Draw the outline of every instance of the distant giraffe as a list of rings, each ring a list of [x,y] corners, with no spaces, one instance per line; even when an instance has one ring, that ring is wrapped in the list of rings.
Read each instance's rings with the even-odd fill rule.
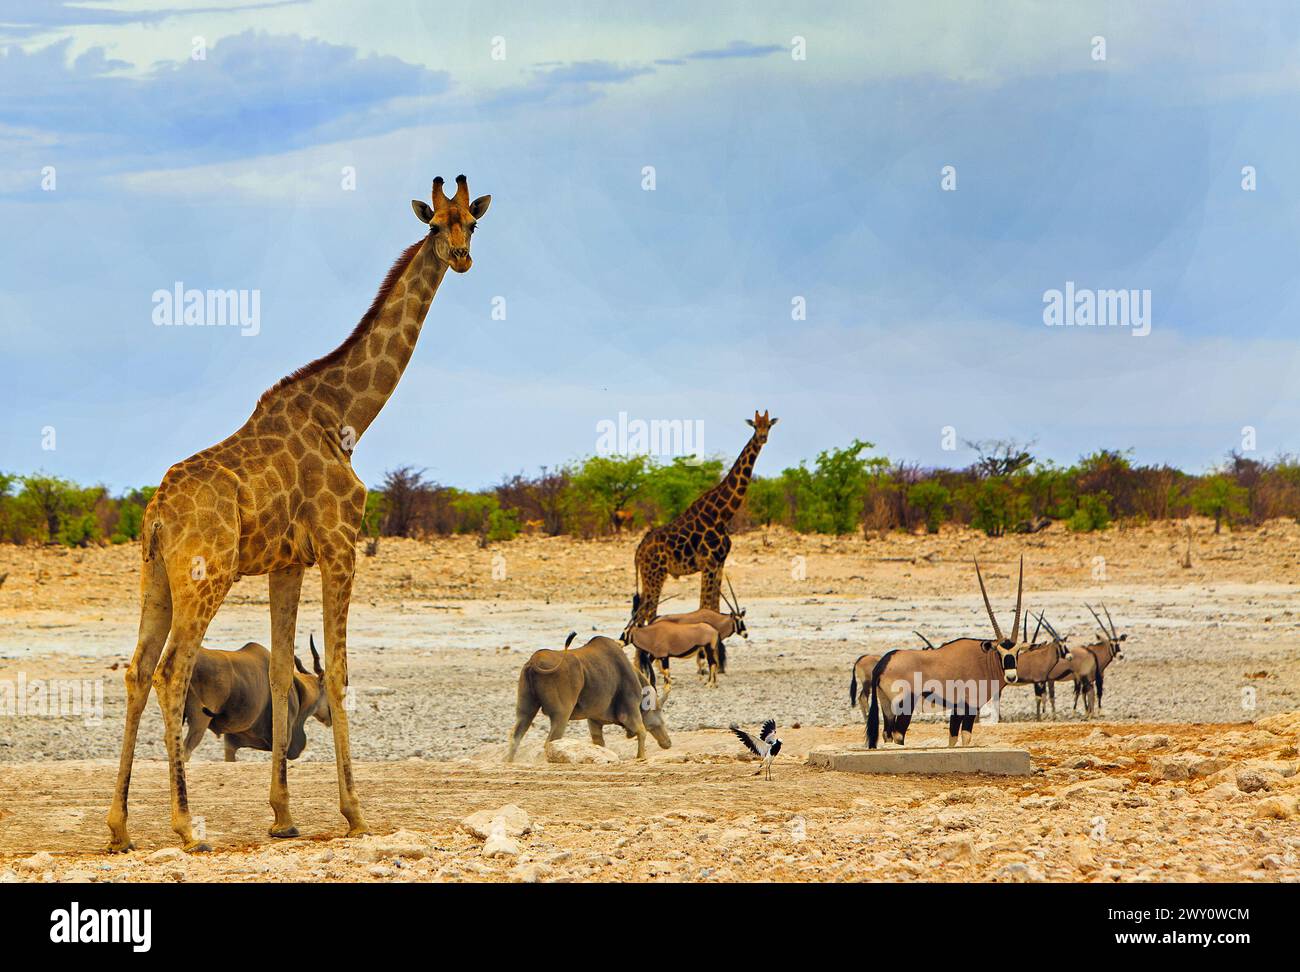
[[[442,178],[434,179],[432,205],[414,199],[412,207],[429,232],[397,259],[369,309],[350,336],[331,353],[297,370],[264,393],[245,424],[223,441],[171,467],[145,511],[142,530],[141,615],[137,647],[126,673],[127,707],[119,771],[108,819],[112,851],[128,851],[127,803],[138,725],[152,685],[156,689],[164,720],[171,786],[171,824],[187,852],[209,849],[194,834],[189,813],[181,719],[198,650],[210,622],[234,582],[244,575],[269,574],[273,735],[270,792],[274,838],[298,835],[289,810],[286,760],[289,735],[288,696],[293,680],[293,642],[304,569],[320,564],[325,646],[325,684],[331,711],[341,809],[353,837],[367,832],[354,786],[344,694],[347,678],[346,631],[358,538],[367,491],[351,464],[351,450],[391,396],[412,354],[428,310],[448,268],[460,274],[471,268],[470,235],[491,201],[489,195],[471,201],[463,174],[454,197],[444,196]]]
[[[649,621],[655,616],[663,584],[667,576],[680,577],[702,572],[700,608],[719,609],[722,573],[731,544],[727,529],[733,517],[740,509],[760,450],[767,440],[770,429],[778,420],[756,412],[753,420],[745,420],[755,431],[724,479],[699,497],[684,511],[667,525],[650,529],[639,544],[635,558],[640,596],[633,623]]]

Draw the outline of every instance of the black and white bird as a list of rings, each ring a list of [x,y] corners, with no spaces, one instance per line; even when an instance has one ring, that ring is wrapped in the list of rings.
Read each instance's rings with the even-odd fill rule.
[[[766,772],[766,778],[771,780],[771,765],[774,758],[780,751],[782,744],[776,733],[776,720],[768,719],[761,727],[757,741],[734,723],[729,726],[732,733],[736,735],[749,751],[760,758],[762,765],[754,775],[758,775]]]

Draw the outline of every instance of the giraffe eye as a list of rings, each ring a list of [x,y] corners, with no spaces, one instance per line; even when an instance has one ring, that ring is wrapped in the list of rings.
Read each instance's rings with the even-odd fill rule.
[[[468,233],[472,235],[475,231],[476,227],[476,224],[472,225],[470,225],[468,229]]]

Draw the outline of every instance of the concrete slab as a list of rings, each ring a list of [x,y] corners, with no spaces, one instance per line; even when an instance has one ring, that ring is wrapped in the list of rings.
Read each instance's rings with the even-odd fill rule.
[[[869,749],[862,747],[817,747],[810,752],[807,762],[809,766],[845,772],[872,774],[923,774],[984,773],[996,775],[1029,775],[1031,771],[1030,753],[1022,748],[991,747],[921,747]]]

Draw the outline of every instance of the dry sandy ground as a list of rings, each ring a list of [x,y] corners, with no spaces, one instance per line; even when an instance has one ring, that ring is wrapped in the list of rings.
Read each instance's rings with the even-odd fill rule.
[[[558,646],[567,630],[616,634],[627,615],[635,537],[594,543],[532,537],[480,550],[472,539],[382,542],[378,557],[360,559],[351,631],[353,745],[364,804],[378,839],[340,841],[329,731],[314,725],[308,749],[291,774],[296,816],[307,840],[269,842],[265,754],[242,753],[239,765],[220,764],[220,742],[205,740],[191,764],[191,795],[218,852],[199,858],[150,857],[170,845],[159,717],[152,703],[142,725],[131,821],[141,851],[127,858],[98,857],[123,716],[120,673],[134,643],[138,549],[127,547],[72,552],[1,547],[0,772],[9,783],[0,811],[0,879],[200,880],[443,879],[757,880],[1296,879],[1300,842],[1294,786],[1300,677],[1300,525],[1278,521],[1261,529],[1215,537],[1204,522],[1192,524],[1192,567],[1180,566],[1188,541],[1181,523],[1077,537],[1056,527],[1040,535],[992,540],[961,530],[937,536],[827,539],[755,532],[737,537],[728,569],[747,607],[752,638],[732,646],[730,670],[717,691],[705,691],[682,664],[667,714],[675,745],[644,764],[502,766],[498,757],[512,717],[517,668],[535,647]],[[1024,552],[1027,600],[1083,642],[1093,634],[1084,603],[1104,600],[1130,639],[1123,659],[1108,673],[1103,724],[1079,722],[1063,687],[1060,724],[1033,724],[1029,690],[1008,694],[1001,724],[977,726],[975,739],[1024,745],[1036,760],[1034,777],[865,777],[806,768],[802,758],[814,744],[862,744],[861,716],[847,704],[849,666],[859,653],[916,644],[913,627],[938,640],[987,629],[969,561],[980,557],[997,607],[1009,614],[1015,558]],[[269,637],[264,579],[245,578],[209,630],[208,646],[229,647]],[[521,806],[532,822],[513,857],[483,858],[482,841],[460,826],[466,814],[509,804]],[[787,745],[771,783],[753,779],[725,725],[778,719]],[[5,713],[5,693],[50,678],[86,689],[86,703],[74,714]],[[299,646],[319,624],[319,588],[309,580],[299,623]],[[941,743],[945,731],[931,721],[913,730],[908,743]],[[698,581],[683,579],[672,607],[693,608]],[[524,746],[539,761],[540,724]],[[1168,736],[1148,751],[1134,737]],[[608,734],[615,751],[629,755],[628,742]]]
[[[1185,881],[1300,880],[1300,780],[1294,774],[1300,716],[1266,718],[1260,726],[998,726],[979,730],[998,742],[1026,745],[1035,753],[1036,774],[1028,778],[863,776],[810,769],[802,763],[810,744],[850,743],[852,730],[786,730],[790,757],[781,756],[769,783],[710,733],[680,734],[672,751],[613,765],[504,765],[495,760],[367,763],[358,767],[359,786],[377,838],[341,839],[332,769],[319,763],[296,767],[291,779],[301,840],[269,841],[265,766],[198,762],[193,769],[190,789],[215,853],[187,856],[174,849],[167,827],[164,767],[156,762],[138,766],[132,825],[140,851],[122,858],[100,854],[102,804],[114,770],[106,761],[9,766],[23,799],[7,807],[0,830],[0,880],[197,881],[415,880],[788,881],[804,880]],[[512,805],[522,810],[529,827],[498,854],[461,824],[467,814]],[[924,726],[918,742],[938,742],[939,726]],[[620,740],[614,749],[630,756],[629,743]]]

